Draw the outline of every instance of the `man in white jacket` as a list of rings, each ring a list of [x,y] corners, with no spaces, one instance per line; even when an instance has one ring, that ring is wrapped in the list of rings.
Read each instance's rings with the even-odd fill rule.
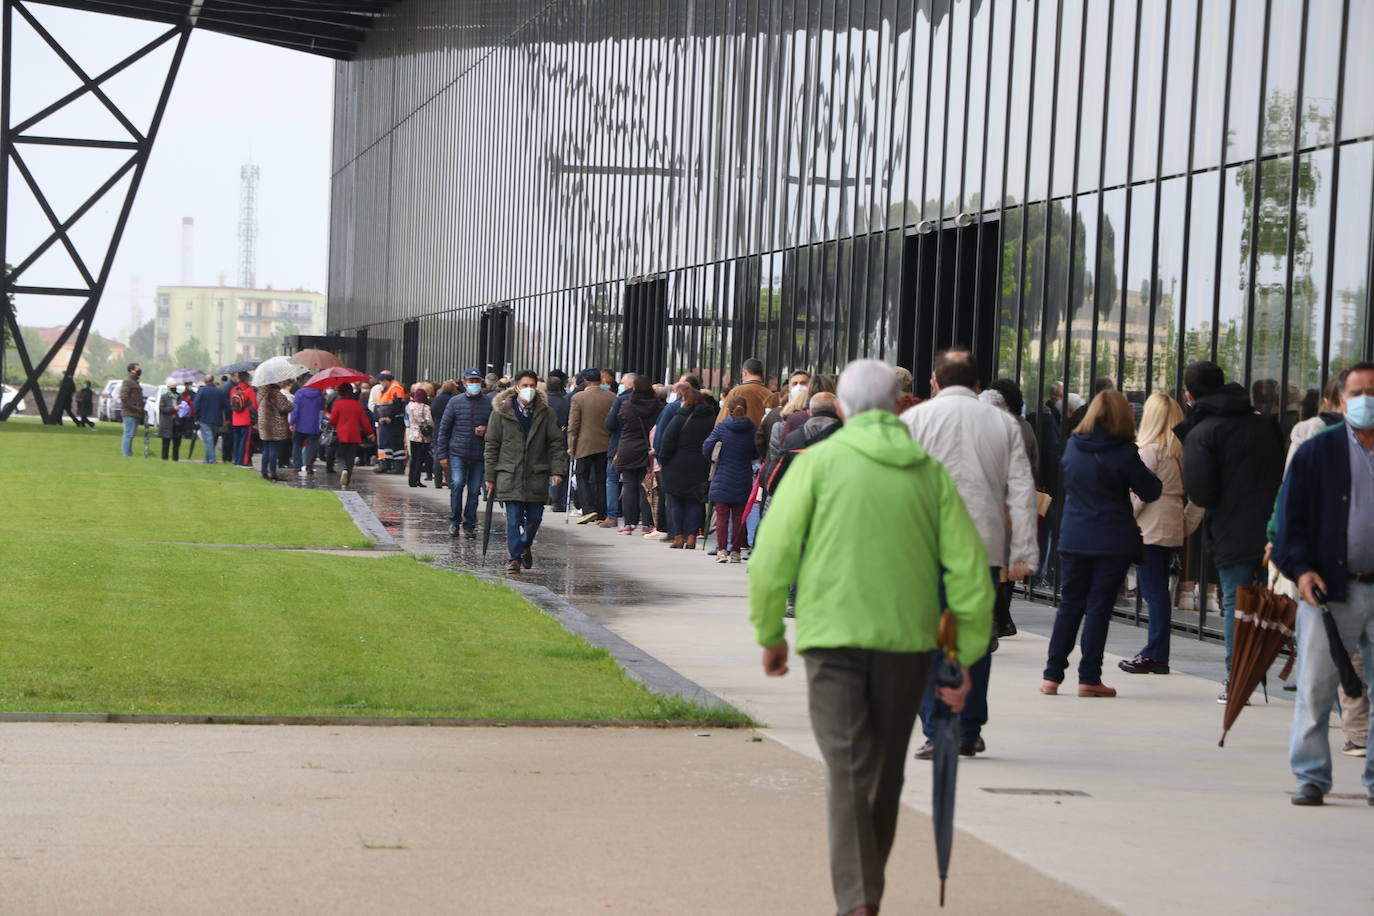
[[[986,547],[994,585],[998,581],[1003,563],[1008,565],[1011,579],[1021,579],[1035,572],[1038,562],[1036,491],[1020,428],[1011,414],[979,400],[978,367],[971,351],[956,347],[936,354],[931,385],[934,398],[907,410],[901,417],[917,442],[949,471]],[[991,660],[990,653],[971,669],[972,689],[961,716],[960,754],[972,756],[986,748],[980,731],[987,721],[987,691]],[[934,702],[929,690],[920,715],[929,738]],[[925,760],[934,751],[928,740],[915,756]],[[1012,531],[1008,546],[1008,520]]]

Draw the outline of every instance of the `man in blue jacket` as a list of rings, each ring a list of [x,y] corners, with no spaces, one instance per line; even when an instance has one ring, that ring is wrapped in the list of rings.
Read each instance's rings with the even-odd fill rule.
[[[449,534],[456,538],[461,531],[469,539],[476,537],[478,499],[484,482],[484,438],[492,409],[492,398],[483,392],[482,375],[476,368],[470,368],[463,374],[464,390],[449,401],[435,434],[433,452],[449,475],[451,504]]]
[[[1326,603],[1337,625],[1345,651],[1361,650],[1366,684],[1374,683],[1374,362],[1360,362],[1350,368],[1345,384],[1346,422],[1317,434],[1298,449],[1289,467],[1278,503],[1277,528],[1272,557],[1280,571],[1297,582],[1300,598],[1297,625],[1297,693],[1290,742],[1290,765],[1298,784],[1291,803],[1306,806],[1320,805],[1333,786],[1331,752],[1327,727],[1339,680],[1319,606]],[[1374,805],[1374,756],[1367,757],[1362,779],[1369,805]]]
[[[197,389],[193,402],[193,406],[204,448],[203,463],[210,464],[220,463],[216,460],[215,442],[228,418],[228,394],[211,379]]]

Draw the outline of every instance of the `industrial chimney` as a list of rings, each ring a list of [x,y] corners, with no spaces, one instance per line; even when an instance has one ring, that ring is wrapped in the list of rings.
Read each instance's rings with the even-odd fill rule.
[[[185,216],[182,220],[182,237],[181,270],[180,283],[184,286],[191,285],[193,273],[193,217]]]

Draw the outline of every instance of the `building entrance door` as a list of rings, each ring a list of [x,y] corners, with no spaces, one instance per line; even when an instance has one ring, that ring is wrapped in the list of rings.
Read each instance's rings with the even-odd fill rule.
[[[981,383],[985,386],[992,381],[996,363],[997,331],[998,222],[990,220],[960,229],[951,222],[929,233],[908,235],[904,243],[897,346],[897,363],[912,370],[917,396],[928,397],[934,354],[951,346],[970,346],[979,365]]]

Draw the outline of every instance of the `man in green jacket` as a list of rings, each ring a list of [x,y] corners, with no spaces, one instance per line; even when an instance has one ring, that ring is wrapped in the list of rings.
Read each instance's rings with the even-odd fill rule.
[[[484,438],[484,463],[488,497],[505,501],[508,551],[507,575],[518,576],[522,568],[529,569],[533,562],[531,547],[541,522],[550,487],[560,485],[566,473],[567,458],[566,437],[555,415],[537,388],[538,376],[527,370],[516,378],[516,386],[496,396]]]
[[[957,623],[958,658],[965,671],[961,688],[941,688],[937,695],[958,713],[971,685],[967,669],[987,653],[994,597],[984,545],[948,471],[917,444],[894,412],[898,396],[896,375],[887,363],[863,359],[850,364],[839,379],[838,396],[846,426],[796,458],[761,525],[750,567],[750,616],[769,677],[788,673],[784,617],[789,587],[796,582],[796,648],[805,658],[812,726],[828,770],[829,835],[832,882],[840,914],[875,914],[882,897],[885,863],[893,841],[908,745],[927,677],[941,609],[941,591]]]

